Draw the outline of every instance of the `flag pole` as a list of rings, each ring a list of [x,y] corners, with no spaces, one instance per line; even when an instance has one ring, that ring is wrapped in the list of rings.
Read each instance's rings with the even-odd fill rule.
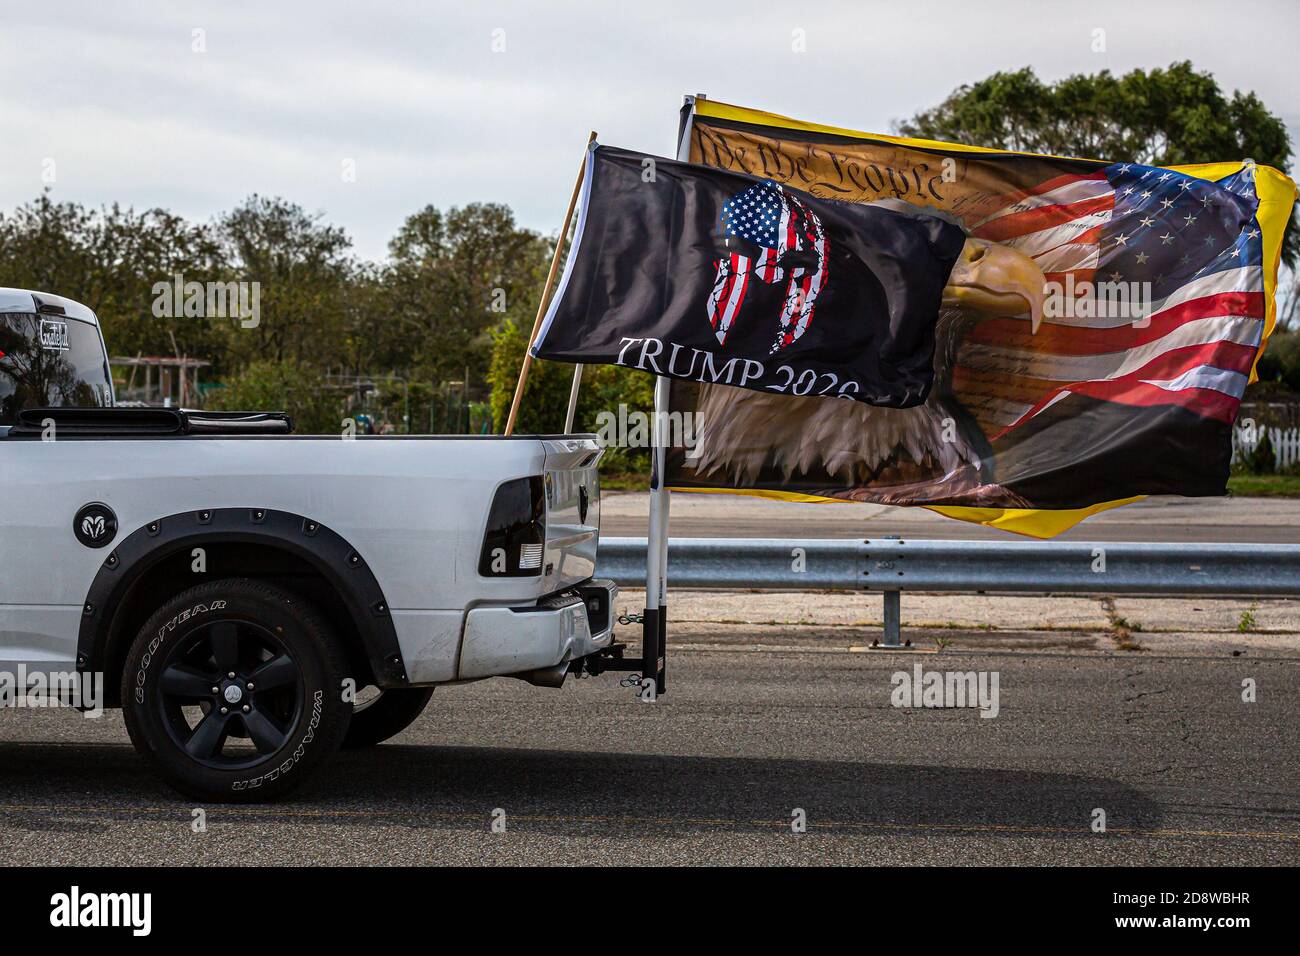
[[[644,682],[653,682],[655,697],[665,691],[666,577],[669,495],[664,485],[666,437],[670,379],[660,376],[655,379],[650,488],[646,561],[647,574],[642,643],[642,678]]]
[[[583,363],[577,363],[574,367],[571,389],[563,433],[567,435],[573,433],[576,414],[576,410],[581,384],[583,372]]]
[[[647,566],[646,595],[642,642],[643,646],[642,678],[655,681],[655,695],[664,693],[666,684],[666,605],[669,529],[670,494],[665,485],[665,471],[671,379],[660,376],[655,379],[650,491],[646,560]],[[690,138],[696,100],[705,98],[703,93],[685,99],[676,155],[679,161],[689,161]]]
[[[568,206],[547,277],[541,295],[538,308],[509,413],[504,435],[510,436],[513,432],[517,418],[526,381],[532,362],[531,349],[539,330],[557,274],[569,228],[581,189],[585,173],[587,158],[585,151],[583,158]],[[593,131],[589,135],[588,146],[596,140],[597,133]],[[575,392],[578,379],[575,373]]]

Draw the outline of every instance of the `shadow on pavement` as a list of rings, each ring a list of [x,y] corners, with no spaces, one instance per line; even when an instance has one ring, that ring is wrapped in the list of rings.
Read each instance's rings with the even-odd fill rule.
[[[1162,809],[1151,797],[1119,782],[1088,776],[1024,771],[770,758],[737,758],[468,747],[386,745],[366,752],[339,754],[308,786],[280,804],[220,807],[222,818],[269,818],[284,825],[343,823],[350,827],[395,826],[487,829],[495,807],[505,809],[510,828],[542,833],[569,833],[610,827],[620,830],[767,830],[788,827],[794,807],[805,809],[810,830],[1005,829],[1008,838],[1043,830],[1095,839],[1089,827],[1094,808],[1104,808],[1109,828],[1152,829],[1162,826]],[[172,812],[187,822],[194,803],[163,786],[127,745],[0,744],[0,831],[108,827],[121,818],[166,820]]]

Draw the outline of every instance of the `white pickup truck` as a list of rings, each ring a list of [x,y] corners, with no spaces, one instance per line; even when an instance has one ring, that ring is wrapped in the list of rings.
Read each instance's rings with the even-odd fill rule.
[[[117,407],[97,317],[83,305],[54,295],[0,288],[0,676],[51,687],[100,675],[108,706],[121,706],[136,749],[176,788],[201,800],[260,801],[285,793],[340,746],[368,746],[394,735],[417,717],[437,685],[507,674],[550,687],[611,653],[614,584],[594,579],[598,538],[600,445],[590,436],[319,437],[293,435],[286,416]]]

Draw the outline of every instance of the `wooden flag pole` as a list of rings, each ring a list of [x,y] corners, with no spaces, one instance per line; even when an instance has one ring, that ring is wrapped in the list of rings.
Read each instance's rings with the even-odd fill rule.
[[[573,433],[576,415],[577,404],[579,396],[584,367],[582,363],[577,363],[574,367],[571,389],[563,433],[567,435]]]
[[[531,348],[539,331],[558,270],[572,218],[582,186],[585,174],[587,156],[585,152],[568,206],[553,258],[541,295],[537,312],[518,380],[504,434],[509,437],[513,432],[521,403],[526,381],[532,362]],[[592,131],[589,137],[588,146],[596,140],[597,133]]]

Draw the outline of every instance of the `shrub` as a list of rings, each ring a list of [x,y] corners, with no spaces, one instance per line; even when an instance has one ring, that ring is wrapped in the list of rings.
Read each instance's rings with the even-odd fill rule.
[[[207,407],[222,410],[253,411],[285,411],[293,418],[296,434],[340,434],[343,416],[341,397],[338,392],[327,388],[322,375],[309,367],[285,363],[260,361],[252,363],[241,372],[227,380],[222,387],[213,389],[205,395]]]
[[[1267,429],[1264,429],[1259,440],[1254,449],[1245,456],[1245,470],[1252,475],[1273,474],[1276,470],[1276,455]]]
[[[652,412],[654,377],[644,373],[609,365],[585,366],[574,428],[576,432],[597,432],[597,414],[605,410],[617,416],[620,404],[626,404],[629,411]],[[558,433],[562,431],[572,382],[573,365],[537,360],[532,363],[516,426],[516,433]],[[504,430],[527,343],[526,333],[507,319],[494,331],[492,356],[488,379],[491,387],[490,404],[495,431],[500,435]],[[634,449],[610,447],[602,460],[602,471],[611,474],[648,470],[649,452],[647,448]]]

